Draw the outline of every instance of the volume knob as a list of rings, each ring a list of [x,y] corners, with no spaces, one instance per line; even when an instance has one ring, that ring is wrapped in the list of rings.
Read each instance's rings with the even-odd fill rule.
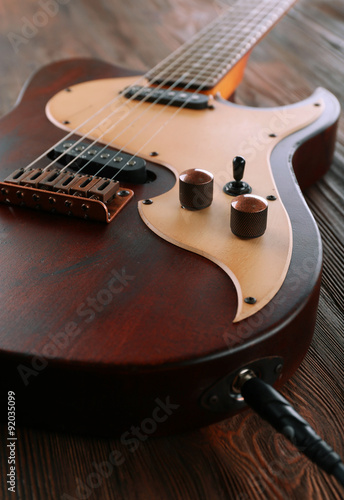
[[[206,208],[211,205],[213,198],[213,175],[208,171],[201,169],[190,169],[181,173],[179,177],[179,198],[182,207],[191,210],[200,210]]]
[[[259,196],[248,194],[237,196],[231,203],[231,221],[230,223],[233,234],[242,238],[256,238],[263,235],[267,226],[267,220],[268,204],[266,200]]]

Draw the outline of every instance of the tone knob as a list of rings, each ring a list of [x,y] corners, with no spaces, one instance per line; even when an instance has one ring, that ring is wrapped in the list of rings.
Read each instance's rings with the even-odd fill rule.
[[[263,235],[267,226],[267,220],[268,204],[266,200],[262,197],[250,194],[237,196],[231,203],[231,219],[230,224],[233,234],[242,238],[256,238]]]
[[[179,177],[179,198],[182,207],[189,210],[200,210],[208,207],[211,205],[213,198],[213,175],[208,171],[200,169],[190,169],[181,173]]]

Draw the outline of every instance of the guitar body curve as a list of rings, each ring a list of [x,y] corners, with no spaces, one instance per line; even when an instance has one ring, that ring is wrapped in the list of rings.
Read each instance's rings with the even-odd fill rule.
[[[0,353],[2,390],[17,392],[17,420],[38,426],[107,435],[119,434],[153,416],[158,405],[170,417],[160,422],[153,432],[162,434],[210,424],[238,412],[237,406],[219,411],[211,411],[201,404],[202,397],[214,384],[255,360],[280,358],[283,366],[276,384],[281,385],[292,375],[304,357],[313,335],[320,287],[322,256],[318,229],[304,201],[291,169],[292,163],[301,186],[307,186],[326,171],[332,159],[339,104],[329,92],[320,89],[311,99],[322,99],[325,105],[319,120],[278,142],[271,156],[271,165],[276,184],[291,221],[293,236],[293,252],[287,276],[277,295],[259,313],[233,324],[237,306],[237,297],[234,284],[220,268],[205,258],[175,246],[156,235],[141,220],[136,206],[140,200],[160,195],[173,187],[175,178],[172,172],[156,163],[149,162],[148,168],[157,177],[154,182],[138,186],[127,186],[134,190],[135,196],[112,223],[107,225],[3,205],[0,206],[1,236],[1,280],[2,284]],[[65,133],[50,123],[45,114],[45,104],[60,90],[86,80],[130,76],[136,73],[93,60],[71,60],[51,65],[38,72],[26,88],[16,108],[0,121],[1,178],[26,165],[54,143],[64,137]]]

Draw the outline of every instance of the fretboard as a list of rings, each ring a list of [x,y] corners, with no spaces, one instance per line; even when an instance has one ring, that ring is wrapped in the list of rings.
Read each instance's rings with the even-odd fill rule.
[[[155,84],[175,84],[203,90],[214,88],[217,84],[256,44],[283,16],[295,2],[295,0],[238,0],[224,13],[148,73],[148,79]]]

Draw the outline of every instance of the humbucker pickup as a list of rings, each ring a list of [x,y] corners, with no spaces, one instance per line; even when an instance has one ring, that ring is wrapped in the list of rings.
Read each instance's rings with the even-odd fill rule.
[[[92,176],[96,175],[105,178],[114,179],[117,181],[138,184],[144,184],[147,180],[146,161],[141,158],[107,148],[105,146],[93,145],[86,143],[72,140],[68,140],[57,145],[49,155],[49,157],[58,161],[58,163],[64,166],[68,165],[68,168],[81,174]]]
[[[123,91],[123,95],[127,98],[138,100],[143,100],[147,102],[172,106],[199,110],[209,108],[209,96],[202,94],[176,90],[164,89],[158,89],[150,87],[136,86],[131,86]]]

